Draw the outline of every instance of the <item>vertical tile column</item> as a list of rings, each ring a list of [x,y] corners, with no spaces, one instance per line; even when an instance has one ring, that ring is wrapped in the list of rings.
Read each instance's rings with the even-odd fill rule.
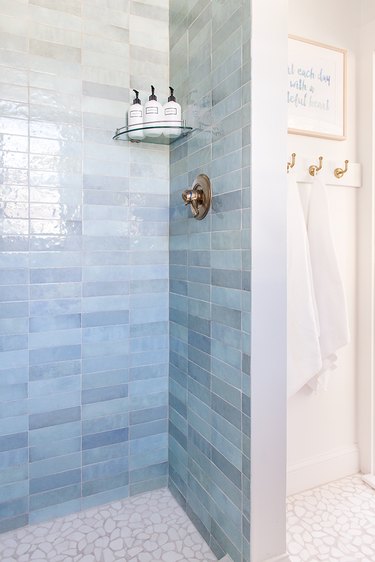
[[[83,0],[83,48],[82,52],[84,151],[83,171],[84,191],[83,217],[84,221],[83,272],[83,349],[82,425],[83,467],[83,508],[128,496],[129,491],[128,430],[129,327],[129,151],[128,144],[111,140],[115,130],[123,124],[127,107],[129,80],[129,30],[128,3],[118,0],[111,2],[104,0]]]
[[[250,3],[246,0],[234,2],[197,1],[184,3],[171,1],[171,80],[186,91],[183,100],[183,109],[189,121],[196,129],[191,136],[173,146],[171,152],[170,277],[170,487],[219,559],[227,552],[235,562],[248,561],[249,543],[250,414],[249,410],[250,340],[250,253],[249,93],[249,47]],[[204,221],[195,221],[183,206],[181,200],[182,185],[189,186],[198,172],[206,173],[211,177],[213,189],[212,209]]]
[[[81,177],[82,147],[80,83],[81,45],[81,30],[80,7],[78,2],[60,6],[31,2],[29,8],[30,60],[29,87],[30,117],[30,306],[29,338],[30,378],[29,390],[30,468],[30,523],[72,512],[80,509],[81,483],[81,409],[80,405],[81,373],[81,209],[82,184]]]
[[[168,435],[167,431],[168,375],[168,256],[169,147],[143,143],[130,145],[130,207],[129,211],[130,273],[130,369],[129,392],[130,426],[130,493],[134,494],[167,485]],[[143,103],[148,100],[151,83],[155,85],[159,101],[165,104],[169,83],[168,1],[164,0],[148,0],[141,2],[129,0],[130,21],[130,88],[140,90]],[[129,101],[134,97],[130,92]]]
[[[0,212],[0,379],[0,533],[28,523],[28,420],[27,413],[28,367],[29,261],[28,254],[29,240],[28,203],[28,74],[27,5],[23,2],[14,2],[10,0],[0,5],[0,37],[1,41],[0,60],[0,176],[1,191]]]

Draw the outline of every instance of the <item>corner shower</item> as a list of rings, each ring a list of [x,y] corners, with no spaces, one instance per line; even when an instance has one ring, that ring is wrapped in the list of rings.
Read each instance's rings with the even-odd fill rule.
[[[156,521],[158,504],[168,512],[165,487],[171,492],[218,559],[227,554],[236,562],[249,560],[250,421],[250,1],[112,0],[4,0],[0,7],[1,50],[0,55],[1,252],[0,257],[0,532],[3,560],[27,561],[37,549],[42,560],[60,560],[70,556],[63,545],[64,526],[75,528],[77,548],[71,559],[88,562],[100,554],[79,547],[79,527],[95,520],[114,537],[99,534],[104,553],[107,539],[116,543],[111,552],[127,553],[126,530],[117,532],[112,517],[125,520],[129,505],[142,512],[142,503],[150,500]],[[161,92],[173,83],[192,133],[169,146],[112,141],[115,130],[124,123],[133,87],[146,96],[151,77]],[[213,183],[212,207],[204,220],[195,221],[180,197],[199,174],[207,174]],[[44,529],[53,534],[55,553],[40,541],[35,549],[12,549],[12,537],[43,536]],[[185,559],[210,559],[210,550],[190,544],[207,558],[185,554]],[[197,532],[181,519],[188,536]],[[134,559],[149,560],[143,551]]]

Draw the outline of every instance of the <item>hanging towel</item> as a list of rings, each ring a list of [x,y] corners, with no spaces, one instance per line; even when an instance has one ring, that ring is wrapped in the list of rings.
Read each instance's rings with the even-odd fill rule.
[[[296,180],[290,175],[288,179],[287,218],[287,297],[288,301],[287,330],[287,383],[289,397],[297,392],[320,372],[322,368],[322,362],[319,338],[319,323],[314,293],[309,248],[304,214]]]
[[[323,374],[332,369],[336,368],[337,350],[349,343],[350,338],[347,307],[342,279],[340,274],[338,262],[333,239],[326,185],[322,183],[318,176],[315,176],[312,186],[307,216],[307,233],[310,252],[314,291],[319,320],[320,331],[319,340],[322,363],[322,369],[315,378],[310,381],[309,386],[316,389]]]

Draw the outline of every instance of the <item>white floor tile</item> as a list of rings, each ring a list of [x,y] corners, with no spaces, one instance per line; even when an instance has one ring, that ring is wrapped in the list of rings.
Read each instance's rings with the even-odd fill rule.
[[[292,562],[375,562],[375,491],[363,482],[360,475],[356,475],[289,497],[287,501],[287,535],[288,551]]]
[[[41,524],[30,526],[0,535],[0,561],[5,562],[88,562],[153,562],[157,560],[168,562],[182,562],[215,561],[216,558],[167,489],[162,489],[129,498]]]

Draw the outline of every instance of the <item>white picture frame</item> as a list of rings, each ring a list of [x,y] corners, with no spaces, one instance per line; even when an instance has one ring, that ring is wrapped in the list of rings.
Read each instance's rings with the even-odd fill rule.
[[[347,50],[338,48],[289,34],[288,41],[288,91],[287,95],[288,111],[288,133],[337,140],[346,140],[346,85],[347,63]]]

